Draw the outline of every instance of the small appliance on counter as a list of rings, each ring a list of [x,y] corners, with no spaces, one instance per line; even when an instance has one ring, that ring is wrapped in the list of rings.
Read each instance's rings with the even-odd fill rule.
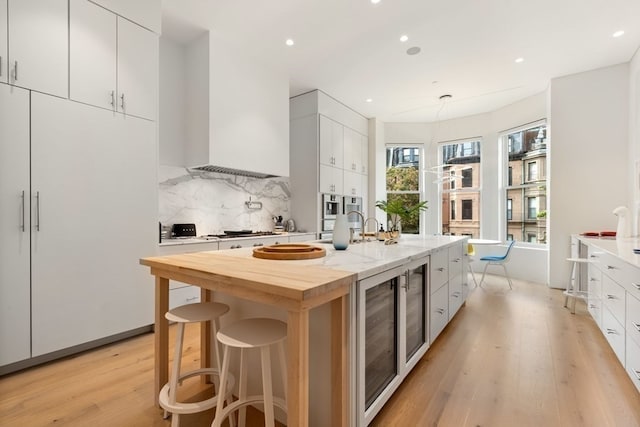
[[[278,233],[279,232],[283,232],[285,231],[283,223],[283,218],[280,214],[280,216],[275,216],[274,215],[273,220],[275,224],[274,228],[274,232]]]
[[[171,238],[191,238],[197,236],[196,232],[196,228],[195,224],[191,223],[187,223],[183,224],[173,224],[171,234]]]

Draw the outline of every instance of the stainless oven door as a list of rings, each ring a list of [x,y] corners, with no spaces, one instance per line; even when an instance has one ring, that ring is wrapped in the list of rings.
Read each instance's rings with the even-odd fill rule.
[[[336,195],[324,194],[323,197],[322,210],[321,214],[323,219],[335,219],[337,214],[341,212],[341,197]]]
[[[344,197],[344,214],[354,211],[362,212],[362,198],[358,197]],[[363,225],[361,216],[357,214],[348,214],[348,223],[349,227],[354,229],[361,230]]]

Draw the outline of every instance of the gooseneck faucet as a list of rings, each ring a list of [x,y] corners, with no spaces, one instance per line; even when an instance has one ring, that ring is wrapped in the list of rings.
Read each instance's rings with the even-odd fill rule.
[[[360,216],[362,220],[362,229],[360,238],[359,242],[363,240],[362,235],[363,230],[364,232],[364,225],[366,220],[362,212],[355,210],[347,212],[347,217],[352,214],[356,214]],[[354,239],[354,228],[350,226],[350,244],[357,243]]]

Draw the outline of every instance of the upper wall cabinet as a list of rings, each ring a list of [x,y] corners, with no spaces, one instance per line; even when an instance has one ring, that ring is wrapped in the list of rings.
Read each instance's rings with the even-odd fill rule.
[[[8,65],[7,50],[8,46],[7,33],[7,0],[0,0],[0,82],[4,83],[8,83]]]
[[[67,0],[8,0],[8,7],[2,9],[8,11],[8,42],[3,45],[5,50],[7,45],[10,56],[3,55],[2,73],[4,77],[6,69],[9,74],[8,80],[10,84],[61,97],[68,97],[68,11]],[[0,6],[7,4],[7,0],[1,0]],[[0,13],[0,29],[2,26],[2,17]],[[8,63],[5,69],[5,58]],[[1,43],[3,36],[0,36]]]
[[[159,34],[161,29],[161,2],[157,0],[91,0],[92,2],[100,5],[109,10]]]
[[[157,95],[158,37],[154,33],[85,0],[70,0],[70,98],[78,101],[140,117],[155,120],[156,116]]]

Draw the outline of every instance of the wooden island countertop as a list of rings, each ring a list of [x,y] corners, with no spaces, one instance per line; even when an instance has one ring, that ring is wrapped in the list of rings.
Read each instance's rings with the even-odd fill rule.
[[[308,426],[309,408],[309,309],[327,303],[331,304],[331,344],[332,396],[332,426],[347,425],[349,408],[347,347],[348,331],[348,306],[347,295],[356,278],[355,273],[316,265],[301,264],[294,261],[267,260],[246,256],[238,257],[240,250],[191,253],[140,259],[140,263],[151,268],[151,274],[155,275],[155,390],[156,403],[160,389],[168,380],[168,322],[164,316],[169,308],[169,279],[199,286],[202,290],[202,301],[209,301],[213,291],[286,309],[288,329],[287,352],[288,426]],[[203,326],[201,336],[201,363],[206,367],[210,362],[211,329]]]

